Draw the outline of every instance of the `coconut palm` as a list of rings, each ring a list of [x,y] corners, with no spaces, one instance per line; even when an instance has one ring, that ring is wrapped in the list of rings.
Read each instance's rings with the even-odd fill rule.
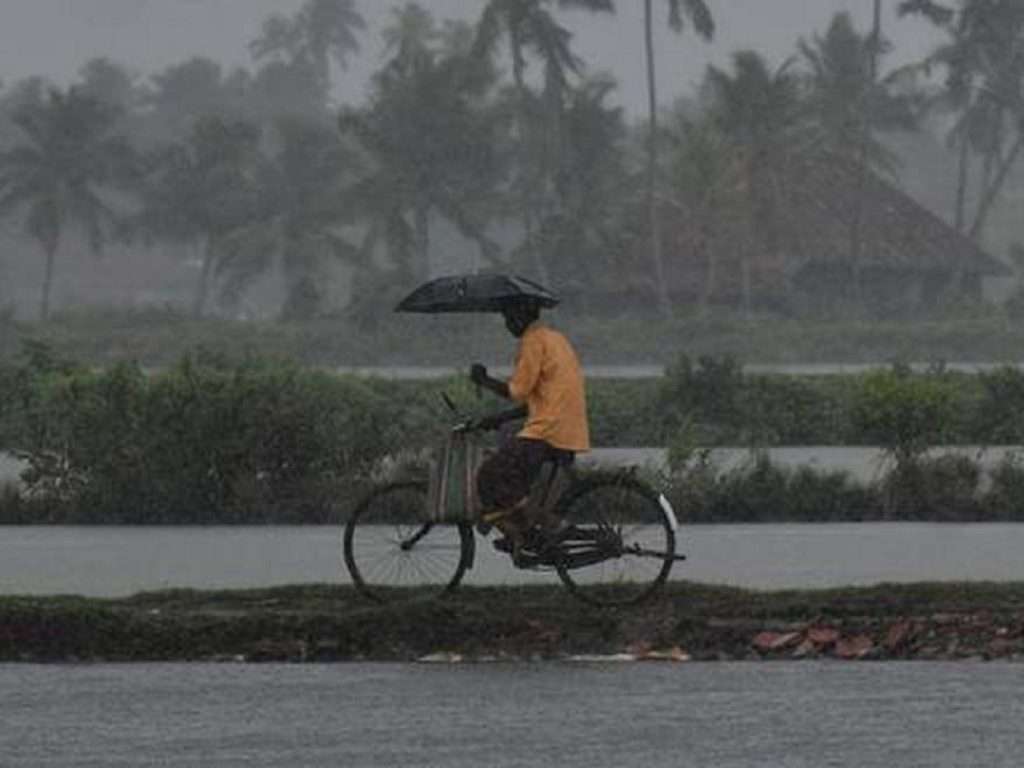
[[[84,95],[74,88],[64,91],[54,88],[40,101],[25,102],[14,111],[11,120],[20,131],[21,143],[0,154],[0,216],[23,214],[25,230],[43,249],[45,261],[40,301],[40,317],[45,320],[49,318],[56,255],[68,225],[76,225],[84,229],[93,250],[99,252],[120,218],[112,206],[110,193],[129,183],[133,172],[134,153],[127,140],[112,133],[120,115],[115,108]]]
[[[859,163],[862,159],[875,168],[890,170],[895,166],[895,158],[876,137],[877,131],[910,130],[916,128],[917,100],[913,92],[901,87],[907,75],[906,70],[898,70],[878,79],[875,73],[876,50],[885,46],[874,41],[874,35],[862,36],[856,30],[848,13],[842,12],[834,16],[824,36],[816,36],[812,42],[801,40],[798,47],[808,71],[806,85],[809,116],[819,130],[822,148],[830,156],[849,163]]]
[[[653,7],[652,0],[644,0],[645,47],[648,91],[648,155],[646,195],[650,229],[649,233],[651,253],[659,299],[663,311],[670,312],[670,307],[663,260],[658,202],[656,192],[659,163],[659,145],[657,85],[655,58]],[[680,33],[684,27],[684,19],[689,20],[697,34],[706,40],[710,40],[714,33],[713,17],[705,0],[666,0],[668,8],[668,26],[675,33]]]
[[[514,132],[519,151],[519,169],[518,190],[525,233],[523,250],[532,261],[538,277],[545,282],[548,278],[546,263],[534,241],[538,212],[538,197],[544,194],[547,181],[542,175],[528,173],[528,148],[533,143],[528,136],[530,96],[526,81],[527,55],[534,55],[542,63],[548,103],[554,103],[561,110],[561,97],[569,76],[580,72],[581,63],[570,48],[571,33],[557,21],[551,9],[611,12],[615,9],[612,0],[488,0],[477,24],[474,57],[480,60],[492,60],[503,42],[511,60],[516,102]]]
[[[930,55],[925,65],[942,67],[946,73],[945,105],[960,114],[949,138],[959,152],[959,167],[955,214],[958,227],[966,229],[972,237],[980,238],[992,209],[1003,189],[1008,175],[1024,151],[1024,32],[1024,6],[1014,0],[962,0],[958,9],[925,0],[916,0],[901,4],[901,13],[920,13],[946,30],[949,40]],[[981,156],[983,173],[976,196],[979,203],[969,224],[967,208],[971,156]]]
[[[744,193],[745,185],[741,175],[746,170],[736,163],[734,148],[710,115],[692,116],[679,109],[668,129],[671,185],[666,192],[667,206],[687,225],[679,229],[689,237],[688,249],[703,265],[703,282],[699,295],[699,311],[704,314],[719,290],[719,285],[724,277],[720,268],[721,257],[730,249],[728,234],[741,229],[748,202]]]
[[[732,146],[735,168],[732,172],[746,198],[746,244],[741,249],[741,288],[745,310],[749,313],[751,305],[751,288],[756,242],[761,256],[773,259],[778,257],[783,232],[782,219],[785,212],[786,188],[800,162],[808,140],[798,79],[790,59],[774,70],[754,51],[739,51],[733,55],[733,73],[709,66],[705,86],[710,102],[710,119]]]
[[[257,61],[269,57],[292,61],[305,60],[312,64],[319,83],[326,94],[330,86],[330,69],[332,61],[344,69],[347,65],[349,55],[359,51],[359,34],[366,29],[365,21],[358,11],[355,0],[308,0],[291,19],[276,13],[265,21],[259,38],[250,44],[252,55]]]
[[[860,264],[864,238],[863,206],[868,175],[874,168],[893,174],[897,164],[895,156],[876,138],[879,131],[894,130],[912,130],[916,127],[920,100],[915,89],[908,87],[911,73],[904,68],[879,77],[879,62],[886,45],[877,26],[870,35],[862,36],[857,32],[849,15],[844,12],[834,16],[824,36],[816,36],[812,42],[800,40],[799,51],[808,70],[806,86],[809,117],[818,131],[818,151],[826,162],[838,163],[854,172],[858,191],[849,221],[848,258],[851,270],[853,296],[859,301],[861,290]],[[876,5],[876,24],[880,24],[880,6]]]
[[[392,59],[374,77],[369,103],[364,109],[344,109],[338,122],[342,133],[354,139],[367,158],[368,170],[356,183],[352,197],[371,223],[365,246],[369,250],[384,241],[393,264],[408,280],[423,279],[430,273],[430,221],[434,214],[449,220],[466,236],[479,243],[484,258],[493,259],[495,248],[484,232],[488,201],[493,198],[500,171],[495,144],[499,126],[497,115],[487,108],[486,95],[494,81],[480,77],[485,70],[464,56],[464,48],[448,49],[449,42],[466,39],[464,34],[441,34],[430,16],[413,3],[396,12],[395,23],[384,32]]]
[[[562,286],[593,286],[598,275],[611,259],[627,250],[623,241],[623,187],[628,181],[624,148],[627,132],[621,108],[610,107],[606,102],[614,90],[615,83],[606,77],[587,78],[569,92],[562,120],[565,141],[554,171],[554,194],[556,203],[541,220],[538,238],[546,252],[554,257],[550,268]]]
[[[132,221],[133,230],[143,235],[193,247],[199,252],[199,268],[192,307],[193,314],[198,317],[205,313],[212,283],[219,277],[243,275],[258,271],[268,258],[269,247],[254,248],[250,235],[262,221],[257,180],[261,162],[260,131],[254,125],[244,122],[230,122],[218,117],[209,117],[198,120],[185,140],[165,146],[153,154],[142,196],[143,209]],[[249,247],[243,251],[236,246],[244,241]],[[238,255],[244,252],[247,258],[244,262]]]
[[[262,170],[261,181],[263,219],[258,238],[272,247],[259,249],[265,255],[271,252],[278,257],[285,279],[287,294],[282,315],[286,318],[310,317],[319,308],[322,298],[322,287],[327,281],[325,270],[330,262],[340,260],[358,266],[358,251],[340,233],[341,226],[346,223],[353,209],[344,199],[344,185],[354,162],[350,152],[344,147],[337,132],[314,123],[292,118],[280,120],[277,127],[277,149]],[[236,269],[227,269],[233,278],[228,290],[238,292],[248,279],[269,266],[266,260],[254,261],[237,251],[233,255],[240,258]]]
[[[162,143],[177,141],[191,132],[197,121],[214,116],[226,121],[241,119],[245,111],[244,96],[249,89],[250,75],[241,70],[226,74],[219,63],[203,57],[194,57],[166,68],[151,77],[152,85],[144,99],[146,110],[146,134],[156,146]]]

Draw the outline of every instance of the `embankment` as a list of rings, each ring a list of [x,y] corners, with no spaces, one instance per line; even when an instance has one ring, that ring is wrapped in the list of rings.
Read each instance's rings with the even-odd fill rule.
[[[1024,659],[1024,584],[916,584],[815,591],[760,592],[676,583],[655,599],[637,608],[604,611],[578,602],[558,587],[465,588],[444,602],[421,601],[412,590],[408,601],[387,608],[367,604],[349,587],[315,585],[232,592],[167,591],[114,599],[0,597],[0,661],[375,661],[606,658],[710,661],[827,658],[850,660]]]

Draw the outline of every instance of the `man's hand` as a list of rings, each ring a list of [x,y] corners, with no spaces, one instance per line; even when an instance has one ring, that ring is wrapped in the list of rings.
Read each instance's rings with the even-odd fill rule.
[[[483,385],[489,378],[486,366],[479,363],[475,363],[471,365],[470,374],[470,378],[472,382],[478,386]]]
[[[505,382],[492,378],[488,373],[486,366],[475,362],[470,369],[470,379],[478,388],[478,393],[481,387],[507,399],[510,398],[508,387]]]

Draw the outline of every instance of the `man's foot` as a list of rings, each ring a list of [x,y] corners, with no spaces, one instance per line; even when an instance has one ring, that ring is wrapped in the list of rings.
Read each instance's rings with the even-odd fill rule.
[[[505,553],[512,553],[514,549],[514,543],[509,537],[501,537],[494,540],[492,543],[493,548],[497,551]]]
[[[556,547],[572,534],[571,526],[563,525],[556,529],[546,529],[535,526],[519,536],[505,536],[494,541],[493,546],[498,552],[513,553],[518,543],[519,549],[532,553],[541,554]]]

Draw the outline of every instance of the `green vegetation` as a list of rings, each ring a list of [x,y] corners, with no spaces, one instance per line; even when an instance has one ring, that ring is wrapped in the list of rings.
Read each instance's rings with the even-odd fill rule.
[[[368,605],[349,587],[310,585],[237,592],[168,591],[112,600],[73,598],[0,598],[0,661],[408,661],[426,657],[505,660],[556,659],[579,654],[630,654],[635,657],[716,660],[777,658],[958,659],[1019,658],[1024,651],[1024,584],[918,584],[808,591],[761,592],[674,582],[650,602],[631,610],[601,611],[578,602],[558,587],[463,588],[455,598],[439,602],[418,601],[416,590],[408,590],[409,601],[385,608]]]
[[[430,452],[454,417],[442,405],[440,393],[449,392],[469,416],[495,408],[491,400],[475,398],[464,376],[412,382],[340,374],[238,353],[230,360],[200,351],[149,375],[132,363],[97,369],[63,360],[44,345],[28,344],[17,359],[0,367],[0,449],[26,460],[21,493],[8,488],[0,499],[0,522],[152,523],[338,523],[372,481],[425,472]],[[939,367],[921,374],[899,366],[858,375],[796,377],[747,373],[732,359],[682,357],[659,380],[590,380],[588,397],[595,446],[668,446],[670,465],[655,477],[690,522],[916,519],[937,520],[1024,520],[1024,467],[1012,453],[987,477],[973,459],[927,454],[936,444],[1024,444],[1024,373],[1010,367],[976,375],[950,373]],[[787,445],[879,445],[892,456],[892,469],[876,484],[864,487],[846,474],[784,469],[770,464],[762,449]],[[751,461],[725,472],[708,460],[710,446],[749,446]]]

